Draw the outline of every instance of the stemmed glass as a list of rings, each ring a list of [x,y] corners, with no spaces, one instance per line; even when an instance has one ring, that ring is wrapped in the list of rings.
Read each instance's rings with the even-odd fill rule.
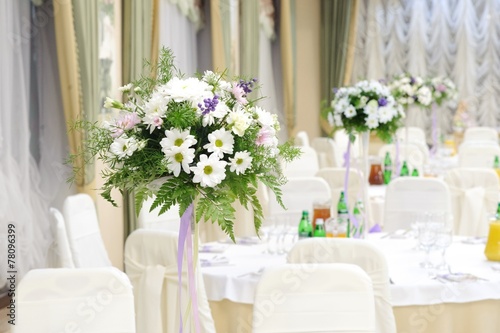
[[[445,214],[442,212],[425,212],[418,217],[417,225],[418,231],[418,242],[420,246],[425,252],[424,261],[420,263],[421,268],[429,269],[434,267],[430,260],[430,252],[436,242],[437,238],[438,231],[443,223]]]
[[[453,231],[451,223],[444,222],[437,231],[436,241],[435,244],[435,248],[440,251],[440,261],[435,268],[440,271],[450,272],[450,268],[447,262],[445,257],[446,251],[452,242]]]

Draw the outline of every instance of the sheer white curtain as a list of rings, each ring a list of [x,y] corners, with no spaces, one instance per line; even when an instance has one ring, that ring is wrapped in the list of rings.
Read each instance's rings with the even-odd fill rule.
[[[18,279],[32,268],[44,266],[48,247],[51,240],[49,225],[48,204],[40,190],[40,175],[37,165],[30,152],[29,104],[30,98],[30,75],[29,70],[30,44],[33,31],[26,28],[26,24],[30,22],[30,2],[24,1],[0,0],[0,43],[2,50],[0,57],[0,124],[0,250],[0,267],[6,268],[7,240],[7,224],[15,224],[16,236],[16,251],[15,268],[18,273]],[[5,283],[6,269],[1,269],[0,274],[0,286]]]
[[[500,41],[497,37],[500,33],[500,27],[496,19],[500,14],[500,0],[444,0],[434,1],[416,0],[412,1],[398,0],[361,0],[358,15],[358,31],[352,83],[362,79],[382,79],[406,71],[416,75],[427,76],[448,76],[458,85],[459,99],[465,102],[468,111],[479,125],[497,127],[500,120],[498,109],[500,102],[500,82],[498,78],[500,74]],[[445,105],[439,109],[440,125],[443,131],[450,132],[452,123],[451,119],[457,106]],[[430,112],[411,110],[409,116],[409,125],[427,128],[430,123]]]
[[[188,15],[193,11],[198,9],[187,5],[193,1],[160,0],[160,30],[159,39],[160,47],[168,47],[172,50],[175,57],[174,63],[179,70],[187,76],[192,76],[197,70],[197,43],[196,34],[199,24],[199,15]]]

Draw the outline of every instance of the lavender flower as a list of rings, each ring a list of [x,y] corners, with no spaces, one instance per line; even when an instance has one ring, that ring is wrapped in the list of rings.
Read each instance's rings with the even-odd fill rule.
[[[383,97],[381,97],[380,99],[379,97],[378,104],[381,108],[382,107],[386,106],[388,103],[387,99]]]
[[[414,77],[410,77],[410,83],[411,85],[415,84],[416,81]]]
[[[257,80],[258,79],[254,78],[247,82],[243,80],[240,79],[238,86],[242,88],[246,95],[252,92],[252,89],[255,82],[257,82]]]
[[[220,96],[216,95],[212,98],[214,99],[207,98],[203,100],[204,104],[204,106],[200,103],[198,103],[198,106],[202,112],[202,115],[205,115],[211,112],[215,111],[216,107],[219,102],[219,97]]]

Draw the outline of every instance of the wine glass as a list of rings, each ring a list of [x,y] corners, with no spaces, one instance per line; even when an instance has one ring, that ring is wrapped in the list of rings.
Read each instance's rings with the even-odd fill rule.
[[[450,268],[446,260],[446,251],[452,242],[453,231],[452,227],[450,223],[443,223],[437,231],[435,247],[440,253],[440,261],[435,268],[440,271],[450,272]]]
[[[421,268],[430,269],[434,267],[430,260],[430,252],[436,242],[437,238],[437,233],[442,223],[442,213],[429,212],[425,212],[419,219],[418,225],[418,242],[421,248],[425,251],[425,255],[424,260],[420,264]]]

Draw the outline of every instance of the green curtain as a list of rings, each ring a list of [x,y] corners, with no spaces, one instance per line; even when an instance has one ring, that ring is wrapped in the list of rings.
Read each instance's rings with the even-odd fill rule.
[[[247,0],[241,2],[241,26],[240,39],[241,43],[240,48],[241,51],[240,56],[240,75],[247,77],[258,75],[259,69],[259,39],[260,33],[259,10],[259,0]]]
[[[158,10],[158,3],[154,0],[123,0],[122,5],[122,22],[123,26],[122,53],[122,78],[124,85],[138,79],[143,75],[152,75],[144,70],[144,60],[154,61],[158,56],[152,53],[154,49],[156,53],[158,49],[157,41],[158,35],[155,31],[156,27],[154,19]],[[123,193],[124,220],[124,237],[127,238],[129,234],[137,228],[137,223],[133,193]]]
[[[350,0],[321,0],[321,47],[321,86],[322,92],[321,97],[327,101],[331,100],[333,96],[332,88],[343,86],[346,63],[351,15],[351,10],[354,1]]]
[[[80,102],[82,114],[86,120],[93,122],[97,120],[100,108],[99,56],[98,25],[98,4],[99,0],[73,0],[72,3],[77,52],[77,58],[79,70],[80,92]],[[85,185],[90,184],[95,178],[95,164],[87,162],[85,166]]]

